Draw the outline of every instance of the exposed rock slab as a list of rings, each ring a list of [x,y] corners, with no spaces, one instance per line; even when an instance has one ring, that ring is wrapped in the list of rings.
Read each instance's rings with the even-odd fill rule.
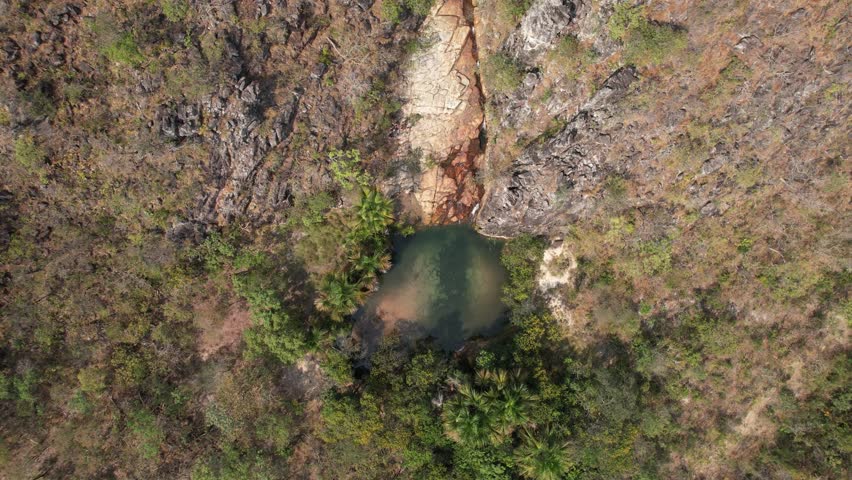
[[[573,316],[565,294],[566,289],[572,289],[578,266],[577,260],[564,241],[558,240],[551,244],[544,252],[536,281],[538,288],[554,317],[565,327],[571,327],[573,323]]]
[[[481,93],[476,75],[476,49],[469,9],[462,0],[447,0],[436,4],[422,28],[422,36],[426,46],[412,56],[406,71],[404,114],[411,120],[411,126],[404,132],[403,147],[420,154],[420,173],[412,192],[421,211],[421,220],[428,224],[453,222],[465,219],[478,203],[482,193],[482,187],[476,184],[474,175],[479,166],[481,156],[479,136],[483,120]]]

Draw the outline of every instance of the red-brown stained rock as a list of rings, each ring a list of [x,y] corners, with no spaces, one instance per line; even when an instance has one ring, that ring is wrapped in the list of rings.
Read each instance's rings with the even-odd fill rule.
[[[469,19],[465,16],[463,0],[448,0],[436,6],[424,24],[422,35],[427,38],[438,37],[438,41],[414,55],[407,71],[407,103],[404,111],[408,117],[418,116],[419,120],[406,131],[406,148],[420,150],[424,156],[421,165],[423,172],[415,195],[422,212],[421,220],[427,224],[453,223],[466,219],[482,197],[483,188],[475,183],[475,173],[479,169],[482,155],[479,140],[483,119],[481,91],[476,73],[477,61],[475,40]]]

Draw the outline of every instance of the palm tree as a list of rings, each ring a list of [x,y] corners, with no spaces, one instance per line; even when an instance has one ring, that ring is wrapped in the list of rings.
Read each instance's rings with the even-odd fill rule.
[[[358,207],[358,218],[359,226],[366,236],[371,236],[377,233],[384,232],[389,225],[393,222],[393,205],[391,201],[377,190],[368,188],[362,188],[361,200]]]
[[[503,370],[482,370],[475,372],[475,384],[463,383],[458,387],[458,393],[448,405],[444,417],[445,428],[454,439],[463,443],[479,446],[489,442],[495,445],[503,443],[518,427],[530,423],[530,409],[533,403],[539,399],[521,382],[519,372],[511,374]],[[480,392],[477,387],[485,391]]]
[[[450,437],[459,442],[472,446],[483,446],[490,440],[494,419],[490,404],[489,399],[467,384],[462,384],[459,388],[458,394],[446,405],[444,412],[444,426]]]
[[[325,276],[320,283],[318,290],[318,296],[315,303],[318,310],[328,313],[330,318],[336,321],[340,321],[346,316],[355,312],[364,299],[365,295],[360,284],[350,282],[348,278],[345,274],[337,273],[332,273]]]
[[[352,260],[356,270],[366,277],[373,277],[379,272],[385,272],[391,267],[391,259],[390,255],[384,252],[378,252],[371,254],[365,254],[358,251],[358,256]]]
[[[562,442],[549,428],[538,438],[524,429],[523,444],[515,450],[516,464],[521,475],[526,478],[534,480],[560,480],[565,478],[572,466],[570,461],[567,442]]]
[[[489,393],[493,398],[493,402],[497,419],[497,428],[501,435],[506,436],[510,435],[517,426],[527,425],[530,421],[530,411],[532,404],[538,400],[538,397],[530,392],[526,385],[518,383],[514,383],[509,385],[501,390],[495,389]]]

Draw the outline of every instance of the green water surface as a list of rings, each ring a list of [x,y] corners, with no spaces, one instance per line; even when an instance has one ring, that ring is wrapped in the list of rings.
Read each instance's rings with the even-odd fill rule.
[[[414,337],[432,336],[445,349],[455,349],[472,336],[489,334],[500,327],[504,319],[505,308],[499,297],[506,274],[499,260],[501,243],[478,234],[469,226],[455,225],[428,228],[419,231],[410,237],[397,239],[394,246],[394,266],[383,276],[379,289],[367,303],[363,313],[374,327],[373,334],[387,334],[395,330],[405,336]]]

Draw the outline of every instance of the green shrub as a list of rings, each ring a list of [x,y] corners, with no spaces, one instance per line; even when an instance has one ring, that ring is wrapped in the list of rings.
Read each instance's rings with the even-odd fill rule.
[[[609,36],[615,40],[624,40],[629,33],[637,28],[642,24],[646,22],[645,17],[645,10],[644,6],[636,6],[632,5],[628,2],[623,2],[615,5],[614,11],[608,21]]]
[[[399,22],[404,11],[402,6],[398,0],[383,0],[379,12],[382,19],[388,22],[395,24]]]
[[[660,240],[643,242],[639,245],[638,254],[642,271],[646,275],[655,275],[667,272],[671,269],[672,255],[672,241],[666,238]]]
[[[556,47],[548,56],[548,70],[553,71],[570,79],[577,79],[583,71],[596,60],[597,55],[593,49],[585,46],[573,35],[566,35],[559,42]]]
[[[275,291],[255,284],[250,273],[234,276],[234,287],[237,292],[246,299],[250,309],[254,325],[244,332],[245,354],[248,359],[270,356],[285,364],[292,364],[304,355],[308,350],[307,327],[293,319],[285,310]]]
[[[658,25],[646,23],[629,37],[625,52],[625,57],[629,63],[637,65],[650,64],[660,64],[673,55],[685,49],[687,45],[687,38],[685,32],[668,25]]]
[[[21,93],[22,99],[26,101],[30,108],[30,114],[35,117],[52,117],[56,112],[56,106],[53,98],[48,94],[43,86],[36,86]]]
[[[295,205],[290,211],[287,224],[289,226],[299,226],[307,228],[321,224],[324,220],[325,214],[333,205],[333,197],[327,192],[320,192],[309,196],[300,198]]]
[[[357,185],[364,187],[369,186],[372,179],[362,168],[360,154],[358,150],[353,149],[348,151],[337,150],[333,150],[327,155],[331,161],[330,166],[332,178],[346,190],[350,190]]]
[[[180,65],[166,71],[165,91],[171,96],[176,98],[182,96],[189,100],[199,100],[213,92],[216,76],[198,64],[188,65]]]
[[[532,0],[498,0],[496,5],[498,16],[504,23],[515,24],[520,21],[532,4]]]
[[[43,164],[47,154],[45,150],[37,143],[32,135],[26,134],[22,134],[16,140],[14,146],[14,158],[18,163],[29,171],[33,171],[39,169]]]
[[[106,386],[106,376],[104,372],[96,367],[87,367],[79,371],[77,375],[81,391],[87,393],[98,394],[105,390]]]
[[[372,84],[369,90],[364,94],[356,99],[353,103],[356,122],[362,122],[366,119],[379,117],[373,122],[372,126],[376,129],[383,132],[390,128],[393,116],[400,111],[402,107],[401,103],[391,97],[386,84],[380,80],[376,80]]]
[[[395,24],[399,22],[406,14],[410,14],[420,16],[424,16],[428,15],[435,0],[384,0],[380,7],[380,17],[385,21]]]
[[[161,0],[160,5],[164,15],[169,21],[177,23],[183,21],[187,16],[189,12],[190,6],[185,0]]]
[[[165,439],[165,435],[162,428],[158,424],[157,417],[148,411],[143,409],[139,409],[131,413],[128,419],[127,426],[131,433],[136,447],[143,458],[149,460],[157,457],[159,453],[160,447]]]
[[[260,418],[257,424],[256,433],[258,437],[264,439],[264,443],[273,447],[274,451],[281,456],[287,456],[290,452],[289,445],[294,435],[293,419],[286,414],[267,414]]]
[[[628,3],[618,3],[608,22],[609,35],[615,40],[623,41],[625,47],[624,58],[627,63],[641,66],[645,65],[660,64],[674,54],[684,49],[687,44],[686,33],[672,25],[658,24],[652,22],[647,19],[644,6],[633,6]]]
[[[131,33],[125,33],[114,40],[108,43],[101,48],[101,52],[109,61],[135,67],[139,66],[145,59]]]
[[[202,263],[207,272],[218,272],[230,261],[236,256],[237,252],[233,239],[229,238],[225,238],[217,232],[213,232],[197,247],[190,254],[191,258]]]
[[[521,85],[524,75],[522,68],[512,59],[507,55],[503,53],[495,53],[484,60],[482,68],[483,81],[489,89],[497,93],[507,94],[513,91]]]
[[[559,340],[560,334],[558,327],[552,315],[548,313],[534,313],[529,315],[518,316],[512,319],[512,324],[519,327],[520,331],[515,335],[516,357],[521,361],[525,359],[535,358],[536,353],[546,348],[548,344]]]
[[[322,371],[339,385],[345,385],[351,383],[353,379],[352,374],[352,366],[348,357],[335,348],[328,347],[323,353],[321,364]]]
[[[529,301],[536,287],[536,278],[545,247],[544,241],[528,234],[524,234],[511,240],[504,245],[501,254],[501,262],[508,272],[509,278],[503,288],[503,302],[512,309],[517,308]]]
[[[775,410],[779,427],[778,439],[772,450],[772,456],[783,465],[788,466],[802,478],[843,478],[847,476],[852,452],[852,439],[850,435],[852,424],[852,372],[848,353],[841,353],[827,373],[812,375],[811,381],[816,387],[814,394],[803,400],[797,400],[788,389],[783,391],[780,404]]]
[[[240,452],[234,445],[226,444],[222,448],[204,459],[200,459],[196,462],[190,475],[191,480],[270,480],[281,477],[274,474],[269,461],[259,452]]]
[[[434,0],[405,0],[405,4],[408,10],[413,14],[419,16],[424,16],[428,15],[433,5]]]
[[[325,399],[321,412],[324,428],[320,434],[320,438],[327,443],[334,443],[344,441],[352,441],[360,445],[368,445],[383,428],[378,400],[372,394],[364,392],[359,398],[331,396]]]

